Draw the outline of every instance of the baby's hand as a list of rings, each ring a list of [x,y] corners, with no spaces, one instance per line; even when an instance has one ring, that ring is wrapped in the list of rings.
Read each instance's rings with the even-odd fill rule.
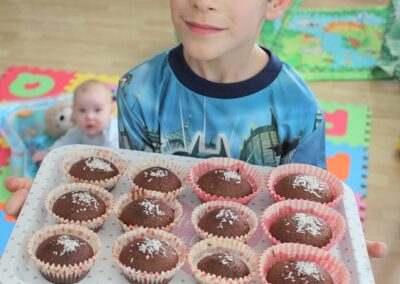
[[[18,177],[8,177],[4,182],[4,186],[8,191],[13,192],[13,195],[9,198],[5,204],[4,209],[7,214],[12,216],[17,217],[26,199],[33,182],[31,179]]]
[[[42,161],[48,152],[46,151],[40,150],[42,151],[38,151],[33,154],[32,159],[33,163],[38,163]]]
[[[381,258],[387,255],[388,251],[388,248],[386,244],[382,242],[374,242],[367,240],[366,239],[366,244],[368,252],[369,257],[374,258]]]

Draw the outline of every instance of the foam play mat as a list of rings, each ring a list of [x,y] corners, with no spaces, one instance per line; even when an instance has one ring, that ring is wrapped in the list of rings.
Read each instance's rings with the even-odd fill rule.
[[[319,80],[344,80],[377,79],[387,78],[390,76],[382,72],[373,72],[381,53],[381,48],[388,15],[388,7],[384,6],[337,9],[309,9],[301,8],[302,0],[297,0],[290,10],[281,18],[273,22],[265,22],[259,39],[259,43],[268,47],[282,59],[290,64],[308,81]]]
[[[91,78],[100,80],[115,88],[119,76],[113,76],[85,73],[49,70],[22,66],[9,68],[0,79],[0,227],[1,231],[0,238],[0,256],[12,231],[14,222],[12,218],[5,215],[3,209],[4,203],[10,194],[3,188],[3,181],[9,175],[23,175],[32,177],[37,169],[30,159],[29,147],[48,147],[53,141],[43,133],[43,118],[46,108],[62,100],[71,99],[71,92],[81,82]],[[363,200],[367,193],[366,181],[368,164],[368,155],[369,135],[371,115],[367,107],[362,105],[343,105],[336,103],[320,102],[325,111],[327,130],[327,160],[328,170],[335,174],[352,188],[358,202],[361,218],[365,218],[365,204]]]

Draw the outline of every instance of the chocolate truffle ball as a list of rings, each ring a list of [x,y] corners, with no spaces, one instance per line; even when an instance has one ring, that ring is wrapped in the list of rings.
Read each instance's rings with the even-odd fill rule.
[[[328,224],[323,220],[310,214],[302,213],[295,213],[283,217],[277,220],[271,225],[270,230],[271,235],[281,242],[286,243],[288,242],[306,244],[321,248],[327,245],[330,241],[332,237],[332,231]]]
[[[75,221],[82,221],[91,220],[99,217],[106,213],[106,206],[103,200],[94,194],[84,191],[72,191],[74,192],[69,192],[59,197],[55,202],[52,209],[55,214],[65,219]]]
[[[240,216],[241,215],[231,208],[218,208],[207,212],[204,216],[200,218],[198,225],[203,231],[207,232],[216,236],[225,237],[234,237],[241,236],[246,234],[250,231],[250,227],[246,220]]]
[[[247,180],[241,176],[238,172],[226,169],[216,169],[208,172],[203,175],[198,179],[197,183],[201,190],[211,195],[220,196],[220,197],[239,198],[244,197],[249,195],[253,193],[252,187]]]
[[[160,228],[166,226],[170,224],[174,221],[174,212],[172,208],[164,202],[160,200],[149,198],[144,198],[131,201],[122,211],[119,218],[122,222],[128,226],[130,225],[135,226],[135,225],[140,226],[151,228]]]
[[[227,252],[222,252],[206,256],[200,260],[197,266],[198,269],[207,273],[227,278],[239,278],[248,276],[250,273],[248,268],[246,264],[238,257],[234,255]]]
[[[320,266],[313,262],[297,260],[290,260],[286,261],[279,262],[273,265],[269,270],[266,278],[269,283],[274,284],[288,284],[297,283],[320,284],[333,284],[333,281],[329,274]]]
[[[63,234],[61,235],[55,235],[50,237],[42,242],[39,246],[36,251],[36,257],[44,262],[52,264],[71,265],[79,263],[89,259],[94,256],[93,250],[89,243],[82,239],[78,237],[70,235]]]
[[[133,181],[134,183],[142,188],[155,191],[162,192],[169,192],[174,191],[181,187],[181,182],[177,176],[174,173],[167,169],[162,167],[151,167],[144,170],[137,174]]]
[[[302,199],[314,201],[322,203],[328,203],[332,201],[334,197],[331,189],[327,183],[321,180],[316,177],[311,175],[307,175],[293,174],[284,177],[278,181],[275,186],[275,192],[279,195],[285,198],[290,199]]]
[[[70,169],[69,174],[74,177],[82,180],[93,181],[104,180],[112,178],[118,175],[119,171],[117,167],[111,162],[101,158],[97,157],[89,157],[81,160],[74,164]]]
[[[175,250],[167,242],[153,238],[147,237],[143,238],[137,238],[127,244],[121,251],[119,258],[120,262],[126,266],[130,267],[137,270],[149,272],[157,272],[168,271],[176,267],[179,260],[179,257]]]

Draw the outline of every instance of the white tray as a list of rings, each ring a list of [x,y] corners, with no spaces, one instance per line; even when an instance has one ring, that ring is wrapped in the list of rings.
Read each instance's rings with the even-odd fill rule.
[[[30,283],[49,283],[40,274],[30,259],[27,253],[27,243],[32,234],[44,226],[55,224],[54,220],[47,213],[44,207],[44,198],[51,189],[60,184],[68,183],[60,169],[60,162],[64,154],[72,150],[88,146],[72,145],[56,149],[48,154],[41,167],[35,179],[27,200],[18,219],[3,256],[0,261],[0,283],[9,284]],[[345,194],[342,202],[337,209],[346,218],[348,227],[343,240],[330,251],[345,263],[350,272],[353,283],[367,284],[375,283],[371,269],[355,199],[350,188],[345,185]],[[128,283],[111,257],[111,249],[113,241],[123,232],[114,216],[110,216],[106,221],[103,227],[99,232],[103,247],[102,253],[86,278],[79,283]],[[184,210],[183,219],[172,232],[181,238],[189,245],[199,240],[190,221],[190,216],[192,209],[201,203],[190,187],[178,196]],[[120,154],[131,164],[138,160],[149,159],[165,159],[172,160],[188,168],[198,160],[193,158],[174,156],[167,156],[158,154],[124,150],[115,150]],[[272,200],[264,189],[248,206],[260,216],[265,208],[272,204]],[[265,238],[260,225],[249,243],[259,254],[272,244]],[[195,283],[187,263],[169,283]],[[112,194],[116,198],[130,190],[126,177],[124,175]],[[271,169],[264,167],[260,169],[265,173]],[[253,283],[259,283],[258,274]]]

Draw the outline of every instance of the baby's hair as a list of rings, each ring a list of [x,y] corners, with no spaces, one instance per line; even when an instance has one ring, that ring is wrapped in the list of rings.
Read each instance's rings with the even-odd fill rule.
[[[114,100],[113,92],[111,88],[110,88],[103,82],[96,79],[90,79],[83,82],[74,89],[73,95],[74,101],[76,97],[76,96],[87,91],[88,91],[89,88],[94,85],[100,85],[104,86],[105,89],[109,91],[111,99]]]

